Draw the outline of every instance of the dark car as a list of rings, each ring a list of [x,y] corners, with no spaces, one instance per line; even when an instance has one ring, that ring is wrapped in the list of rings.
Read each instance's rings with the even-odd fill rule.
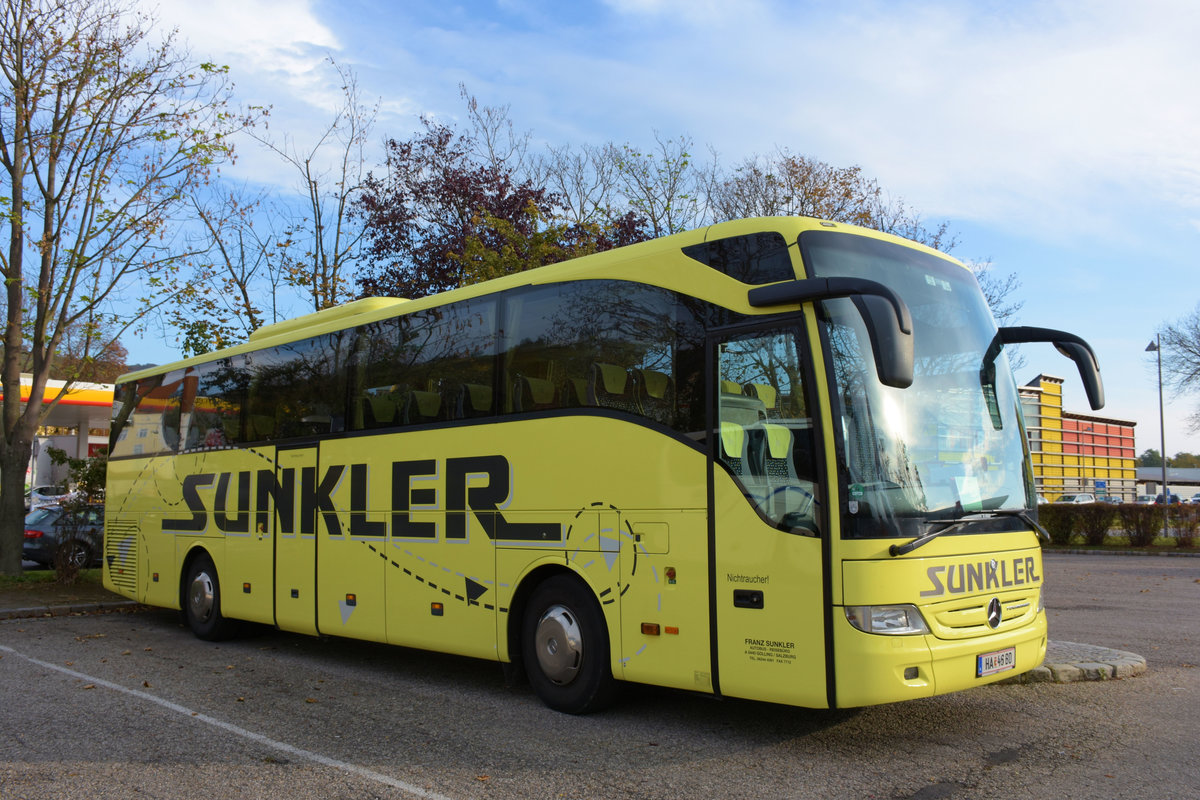
[[[50,505],[36,508],[26,516],[22,559],[35,562],[46,568],[53,568],[60,549],[66,564],[79,568],[88,567],[99,563],[101,554],[104,523],[104,507],[98,503],[71,508],[60,505]]]

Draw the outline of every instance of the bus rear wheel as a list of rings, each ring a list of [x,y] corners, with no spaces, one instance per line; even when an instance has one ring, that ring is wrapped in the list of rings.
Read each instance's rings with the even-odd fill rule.
[[[234,622],[224,617],[220,611],[221,601],[219,578],[214,564],[208,554],[201,554],[191,562],[183,589],[183,599],[185,618],[194,635],[203,640],[210,641],[219,641],[230,638],[236,631]]]
[[[588,589],[576,578],[566,575],[556,575],[541,583],[534,591],[526,608],[523,624],[522,653],[527,675],[535,692],[546,705],[563,713],[584,714],[604,709],[615,700],[618,686],[611,673],[609,640],[602,611]]]

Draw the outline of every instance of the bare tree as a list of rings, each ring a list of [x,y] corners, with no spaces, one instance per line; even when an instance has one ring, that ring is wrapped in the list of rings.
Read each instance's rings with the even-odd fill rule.
[[[717,219],[723,220],[757,216],[807,216],[870,227],[896,227],[902,222],[903,208],[887,202],[877,181],[864,175],[860,167],[835,167],[825,162],[792,153],[781,147],[772,157],[752,156],[746,159],[727,176],[712,181],[710,201]]]
[[[528,165],[526,159],[531,133],[517,133],[510,116],[510,105],[496,106],[480,106],[478,100],[468,90],[465,84],[459,84],[460,95],[466,106],[470,130],[465,139],[470,143],[474,159],[498,172],[505,172],[524,177]]]
[[[903,237],[950,254],[959,244],[946,221],[929,228],[919,214],[902,200],[891,197],[875,179],[867,177],[859,166],[839,167],[780,148],[771,157],[751,156],[726,175],[714,162],[708,173],[709,205],[716,220],[727,220],[747,217],[799,215],[858,225]],[[1000,325],[1012,323],[1024,303],[1013,298],[1021,284],[1016,272],[1001,276],[994,274],[990,261],[967,261]],[[1025,362],[1014,350],[1009,357],[1015,369]]]
[[[284,255],[290,242],[270,228],[271,213],[261,213],[268,205],[263,195],[253,196],[232,188],[227,194],[192,198],[193,212],[200,224],[205,256],[195,282],[167,312],[167,319],[182,335],[182,349],[186,355],[197,355],[244,341],[256,329],[267,323],[278,321],[280,288],[284,283]]]
[[[629,208],[646,219],[654,237],[680,232],[698,226],[704,218],[706,210],[702,201],[702,186],[701,175],[693,166],[690,150],[692,146],[691,137],[681,136],[676,139],[668,139],[655,132],[655,149],[643,151],[628,144],[622,146],[617,157],[618,185]]]
[[[37,428],[49,408],[43,405],[46,384],[67,330],[82,323],[117,337],[188,286],[188,251],[171,237],[188,198],[232,152],[228,137],[246,122],[229,110],[225,70],[212,64],[192,64],[170,33],[159,42],[150,41],[151,20],[120,0],[10,0],[0,12],[0,156],[7,180],[2,198],[8,245],[0,260],[5,282],[6,313],[3,346],[3,440],[0,444],[0,574],[19,574],[22,542],[23,481]],[[21,404],[22,366],[30,372],[29,403]],[[91,341],[97,352],[104,352],[111,342]]]
[[[365,173],[365,148],[378,111],[378,103],[368,107],[361,102],[356,74],[352,70],[328,59],[340,81],[341,101],[332,121],[309,149],[301,151],[290,136],[279,142],[264,136],[255,137],[296,169],[301,181],[303,214],[289,225],[281,254],[286,260],[285,276],[288,283],[305,291],[314,311],[328,308],[353,297],[351,272],[359,254],[364,235],[364,228],[351,214],[352,205],[362,190]]]
[[[1165,383],[1178,395],[1190,394],[1200,390],[1200,304],[1193,311],[1160,329],[1161,353]],[[1200,430],[1200,406],[1189,417],[1189,428],[1194,431]]]
[[[975,275],[985,298],[999,326],[1009,325],[1015,322],[1017,313],[1023,308],[1024,302],[1014,298],[1021,285],[1018,275],[1014,272],[1001,276],[994,273],[990,260],[965,262]]]
[[[569,145],[547,148],[547,153],[535,160],[535,182],[546,187],[553,196],[561,209],[561,215],[566,221],[576,224],[602,224],[620,215],[618,209],[626,205],[624,197],[619,194],[620,160],[621,149],[610,143],[597,146],[585,145],[575,152]]]

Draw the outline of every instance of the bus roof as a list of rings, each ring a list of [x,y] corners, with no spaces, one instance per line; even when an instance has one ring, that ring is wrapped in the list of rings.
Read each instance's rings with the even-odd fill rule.
[[[761,217],[725,222],[532,269],[413,300],[387,297],[366,298],[265,326],[253,332],[246,342],[224,349],[122,375],[116,383],[123,383],[276,345],[365,324],[409,312],[491,294],[516,287],[590,279],[618,279],[657,285],[718,303],[747,314],[764,313],[750,306],[745,297],[746,285],[713,269],[688,275],[686,281],[673,280],[671,275],[653,271],[662,262],[657,259],[665,253],[679,254],[680,249],[703,242],[759,232],[779,232],[790,245],[806,230],[826,230],[875,238],[930,253],[962,267],[962,262],[924,245],[868,228],[805,217]]]

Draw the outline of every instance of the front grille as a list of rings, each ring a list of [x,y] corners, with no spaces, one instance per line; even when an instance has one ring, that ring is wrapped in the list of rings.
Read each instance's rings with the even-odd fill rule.
[[[110,519],[106,521],[104,543],[104,568],[112,585],[125,596],[136,599],[137,583],[137,566],[138,550],[137,545],[138,525],[134,519]]]
[[[965,639],[1007,631],[1027,625],[1035,619],[1039,589],[1033,588],[1014,592],[980,595],[942,602],[922,609],[934,635],[942,639]],[[987,623],[989,601],[994,597],[1000,601],[1002,612],[1000,624],[993,629]]]

